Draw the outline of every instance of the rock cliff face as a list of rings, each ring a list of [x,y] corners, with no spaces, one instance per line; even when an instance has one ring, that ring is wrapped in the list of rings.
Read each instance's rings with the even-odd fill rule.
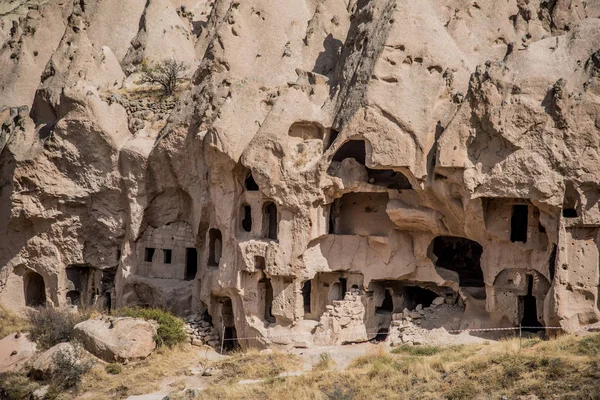
[[[132,305],[164,307],[182,315],[203,314],[225,338],[244,346],[325,344],[367,340],[389,332],[393,314],[441,298],[461,315],[456,327],[560,326],[569,331],[599,321],[600,163],[600,2],[577,0],[407,0],[250,0],[11,0],[0,7],[0,302],[9,306],[84,304],[105,307]],[[141,65],[170,58],[185,62],[192,72],[175,99],[160,99],[136,85]]]

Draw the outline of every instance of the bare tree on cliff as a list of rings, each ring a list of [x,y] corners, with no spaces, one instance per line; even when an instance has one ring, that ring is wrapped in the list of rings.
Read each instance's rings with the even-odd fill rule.
[[[150,64],[142,63],[141,70],[142,75],[137,82],[139,84],[150,84],[159,85],[162,87],[164,94],[168,96],[174,93],[177,86],[177,83],[183,79],[189,67],[184,63],[171,58],[154,64]]]

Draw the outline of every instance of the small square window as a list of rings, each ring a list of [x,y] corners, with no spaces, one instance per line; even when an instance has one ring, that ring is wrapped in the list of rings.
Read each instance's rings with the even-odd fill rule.
[[[170,249],[164,249],[163,252],[163,262],[166,264],[171,264],[172,260],[172,250]]]
[[[155,248],[145,248],[145,252],[144,261],[148,262],[152,262],[153,256],[154,256]]]

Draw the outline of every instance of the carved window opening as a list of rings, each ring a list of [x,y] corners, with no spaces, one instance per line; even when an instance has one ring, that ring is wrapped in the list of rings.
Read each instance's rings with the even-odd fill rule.
[[[163,263],[166,264],[171,264],[172,262],[172,249],[163,249]]]
[[[271,283],[271,279],[264,277],[258,283],[263,285],[264,295],[264,319],[265,321],[274,323],[276,320],[272,313],[273,295],[273,288]]]
[[[144,261],[148,262],[152,262],[155,251],[155,248],[145,248],[144,257]]]
[[[308,281],[305,281],[302,287],[302,292],[304,311],[305,314],[310,314],[311,312],[311,298],[312,284],[310,280],[306,280]]]
[[[577,204],[579,200],[577,192],[572,182],[567,182],[564,196],[562,213],[563,217],[568,218],[577,218],[578,216],[577,208]]]
[[[315,139],[322,140],[324,135],[324,129],[320,124],[312,122],[296,122],[291,125],[288,131],[288,136],[306,140]]]
[[[260,189],[259,188],[252,175],[253,174],[249,174],[247,178],[245,180],[245,187],[247,191],[257,191]]]
[[[251,232],[252,228],[252,214],[250,205],[244,204],[241,211],[243,216],[241,223],[242,227],[243,230],[247,232]]]
[[[189,281],[194,279],[197,273],[197,252],[196,248],[186,248],[186,264],[185,275],[184,279]]]
[[[25,302],[27,306],[31,307],[46,306],[46,296],[45,285],[43,277],[39,274],[33,271],[26,274],[24,280]]]
[[[262,256],[255,256],[254,259],[255,270],[264,270],[266,266],[266,262],[264,257]]]
[[[263,208],[263,237],[274,240],[277,240],[278,236],[278,214],[276,206],[273,202],[267,202]]]
[[[533,275],[527,275],[527,296],[519,296],[519,309],[522,315],[520,322],[523,327],[526,327],[525,330],[535,332],[539,331],[543,325],[539,322],[537,312],[537,301],[535,296],[533,296]]]
[[[434,239],[432,243],[432,250],[437,259],[435,263],[437,267],[457,272],[459,276],[459,284],[463,287],[485,287],[482,270],[480,264],[480,259],[483,249],[479,243],[465,238],[448,236],[439,236]]]
[[[528,205],[519,204],[517,205],[513,205],[512,209],[511,224],[511,234],[510,236],[511,242],[520,242],[525,243],[527,242],[528,224]]]
[[[222,253],[222,235],[219,229],[211,228],[209,231],[209,254],[208,265],[214,267],[218,267]]]

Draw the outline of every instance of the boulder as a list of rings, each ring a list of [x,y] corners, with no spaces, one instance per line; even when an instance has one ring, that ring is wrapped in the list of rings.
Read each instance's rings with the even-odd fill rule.
[[[432,305],[434,305],[438,306],[444,304],[445,299],[443,298],[445,297],[437,297],[432,301]]]
[[[32,358],[36,350],[36,344],[28,339],[26,334],[13,333],[0,340],[0,373],[17,370],[28,361]]]
[[[54,358],[57,353],[62,352],[69,355],[69,357],[74,358],[76,353],[75,349],[71,343],[60,343],[43,352],[33,363],[31,373],[35,378],[42,379],[49,377],[55,369]]]
[[[155,336],[157,332],[157,324],[141,319],[127,317],[117,318],[98,317],[77,324],[74,328],[74,335],[84,346],[89,352],[107,362],[125,362],[129,360],[136,360],[143,359],[150,355],[156,347]]]

